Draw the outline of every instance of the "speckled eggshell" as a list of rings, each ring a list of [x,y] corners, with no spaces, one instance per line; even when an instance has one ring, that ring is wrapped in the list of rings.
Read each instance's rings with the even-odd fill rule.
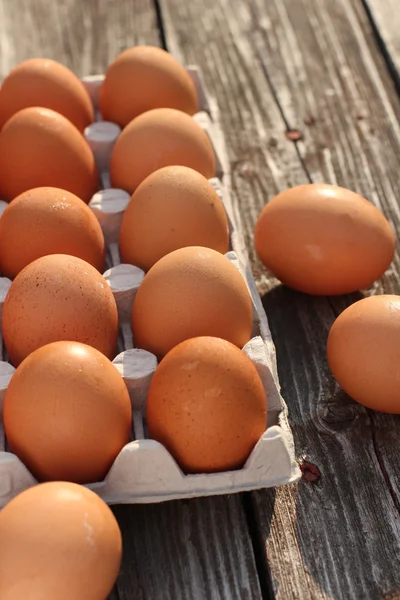
[[[215,175],[215,157],[213,148],[207,135],[198,123],[190,116],[180,111],[168,108],[161,108],[148,111],[137,117],[127,125],[117,140],[113,148],[110,164],[110,174],[112,186],[133,193],[141,182],[149,175],[158,169],[167,166],[180,165],[189,167],[197,171],[208,179]]]
[[[255,246],[260,258],[270,271],[287,286],[305,293],[319,295],[331,295],[344,294],[369,287],[373,282],[381,277],[392,261],[395,249],[395,237],[390,225],[381,212],[363,197],[347,189],[327,184],[308,184],[288,189],[274,198],[265,206],[258,219],[255,229]]]
[[[162,443],[171,453],[186,473],[204,473],[241,468],[266,428],[267,400],[261,380],[251,360],[235,346],[224,340],[211,337],[200,337],[185,341],[170,351],[161,362],[152,378],[148,394],[146,416],[150,437]]]
[[[92,151],[83,136],[70,121],[55,111],[46,108],[33,107],[23,109],[12,116],[4,126],[0,133],[0,199],[10,201],[20,194],[35,187],[57,187],[71,192],[87,203],[99,187],[99,178]]]
[[[42,58],[32,58],[17,65],[2,82],[0,90],[0,129],[11,116],[23,108],[32,107],[42,107],[51,109],[63,115],[82,132],[94,119],[94,109],[89,96],[82,82],[70,69],[55,61]]]
[[[23,598],[34,600],[69,600],[81,598],[87,600],[104,600],[112,589],[120,568],[122,552],[122,540],[117,521],[108,506],[91,490],[75,484],[62,482],[52,482],[35,486],[21,493],[0,511],[0,598],[7,600],[19,600]]]
[[[327,348],[328,361],[334,377],[345,392],[352,398],[364,406],[381,412],[400,414],[400,380],[399,359],[400,337],[400,296],[392,295],[380,295],[365,298],[351,305],[340,314],[334,323],[329,334]]]
[[[138,46],[128,49],[118,55],[114,62],[108,67],[104,81],[100,91],[100,108],[104,119],[117,123],[122,127],[126,126],[131,120],[140,114],[152,109],[166,107],[176,109],[192,115],[198,110],[197,95],[194,84],[186,70],[172,55],[160,48],[149,46]]]
[[[123,379],[113,364],[97,350],[87,345],[75,342],[62,341],[45,345],[31,353],[17,368],[7,389],[4,404],[4,427],[11,451],[16,454],[39,481],[62,480],[78,483],[89,483],[103,480],[123,446],[128,443],[131,431],[132,412],[129,394]]]
[[[94,214],[83,201],[73,194],[58,188],[42,187],[24,192],[9,204],[0,218],[0,270],[2,275],[12,279],[26,266],[38,258],[51,254],[66,254],[75,256],[84,260],[100,271],[104,271],[105,259],[105,246],[103,234],[99,223]]]
[[[13,281],[5,300],[2,313],[2,330],[4,341],[12,363],[15,367],[27,356],[36,349],[51,342],[63,340],[82,342],[94,347],[110,358],[114,358],[118,334],[118,317],[116,304],[110,288],[101,274],[93,267],[81,259],[65,255],[54,254],[37,259],[22,270]]]
[[[147,273],[135,297],[132,315],[132,329],[136,346],[151,352],[160,358],[180,342],[193,337],[202,336],[213,336],[225,339],[241,348],[250,340],[252,328],[252,302],[245,282],[242,276],[228,258],[214,250],[202,247],[187,247],[172,252],[160,259]]]
[[[123,262],[132,264],[146,271],[165,255],[174,250],[189,246],[201,246],[208,247],[225,254],[229,246],[229,236],[227,216],[223,204],[211,183],[200,174],[192,169],[181,166],[169,166],[152,173],[142,182],[133,195],[123,217],[120,235],[120,249]]]

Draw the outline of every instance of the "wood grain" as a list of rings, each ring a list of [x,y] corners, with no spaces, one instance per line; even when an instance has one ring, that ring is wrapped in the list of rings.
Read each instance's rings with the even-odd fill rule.
[[[400,102],[361,1],[306,0],[194,1],[189,3],[167,0],[162,3],[167,43],[173,51],[199,63],[222,109],[221,120],[229,146],[233,188],[241,211],[250,254],[261,289],[268,291],[263,300],[277,349],[279,371],[283,393],[287,401],[299,458],[303,460],[304,478],[299,485],[250,495],[260,544],[265,546],[275,597],[281,600],[298,599],[386,599],[400,597],[400,575],[397,558],[400,552],[399,483],[399,419],[367,412],[341,393],[329,373],[325,355],[326,338],[332,322],[343,308],[361,296],[331,299],[312,298],[278,287],[256,260],[252,248],[252,229],[260,207],[279,190],[309,179],[337,183],[361,192],[385,212],[398,233],[400,229],[398,200],[400,183],[398,176]],[[399,258],[397,254],[392,268],[368,293],[399,292]],[[285,130],[297,141],[292,151],[283,141]],[[276,141],[269,145],[267,131]],[[189,29],[188,23],[198,23]]]
[[[198,499],[147,506],[121,506],[113,508],[123,531],[124,557],[117,588],[119,600],[245,600],[262,599],[252,549],[242,506],[238,496]]]
[[[150,44],[159,45],[160,41],[156,15],[152,0],[65,0],[60,1],[38,0],[1,0],[0,5],[0,76],[4,77],[12,67],[22,60],[33,57],[47,57],[61,62],[70,68],[79,76],[104,72],[108,65],[120,51],[135,44]]]
[[[290,580],[281,573],[280,582],[285,585],[276,596],[283,598],[299,597],[372,598],[400,597],[400,576],[392,567],[392,556],[399,556],[399,487],[398,468],[400,457],[396,442],[400,433],[400,424],[397,418],[367,412],[353,404],[333,385],[325,359],[325,339],[330,324],[328,313],[320,325],[315,324],[305,338],[308,342],[307,379],[314,379],[313,394],[302,384],[293,339],[297,323],[289,320],[296,304],[279,302],[265,298],[271,321],[282,341],[277,348],[278,356],[285,354],[280,364],[293,365],[294,378],[282,377],[284,393],[287,386],[298,452],[320,468],[322,478],[316,483],[302,482],[288,499],[288,491],[278,494],[267,552],[271,560],[276,539],[282,535],[279,519],[286,515],[288,504],[296,507],[295,538],[287,539],[286,549],[301,568],[296,570],[302,586],[290,586]],[[289,126],[305,130],[301,151],[305,164],[314,180],[327,180],[359,191],[384,211],[399,233],[399,181],[396,173],[400,146],[399,124],[400,106],[394,86],[361,2],[349,2],[269,2],[268,6],[256,0],[253,4],[253,24],[260,23],[263,60]],[[398,253],[391,268],[369,293],[399,293],[399,258]],[[331,321],[354,298],[330,299]],[[298,312],[299,328],[304,326],[313,311],[311,300],[301,299],[308,307]],[[271,519],[259,494],[253,496],[261,519]],[[303,120],[312,115],[313,126],[306,128]],[[325,333],[318,346],[317,329]],[[329,419],[321,423],[322,410]],[[275,554],[274,564],[278,565],[279,557]]]
[[[327,334],[340,306],[340,301],[310,298],[278,287],[265,296],[264,305],[269,314],[272,334],[280,340],[277,344],[277,355],[284,397],[288,399],[297,452],[306,460],[304,477],[298,486],[278,489],[273,506],[267,493],[257,493],[252,496],[262,536],[267,522],[269,528],[266,549],[277,599],[304,598],[382,599],[386,594],[399,592],[399,573],[393,566],[393,557],[399,554],[400,519],[382,474],[375,450],[369,413],[346,397],[332,381],[325,357],[325,347]],[[343,307],[359,296],[343,299]],[[284,375],[287,369],[293,376]]]
[[[400,211],[397,201],[400,190],[400,182],[396,173],[398,166],[397,155],[400,137],[400,110],[397,95],[360,1],[341,0],[334,5],[328,0],[313,3],[306,0],[270,0],[267,5],[261,0],[253,0],[251,6],[252,15],[247,27],[253,31],[262,59],[290,128],[302,130],[304,137],[299,145],[308,171],[314,181],[328,181],[352,188],[367,197],[387,213],[395,227],[399,226]],[[308,116],[313,118],[313,126],[304,125]]]
[[[267,548],[258,567],[265,575],[268,558],[275,595],[280,600],[315,598],[390,600],[400,596],[399,544],[399,419],[368,413],[344,396],[331,379],[325,357],[325,337],[334,318],[354,298],[314,299],[277,287],[255,257],[252,242],[253,224],[263,204],[279,190],[312,179],[337,182],[362,192],[384,210],[399,232],[399,101],[361,0],[249,0],[245,3],[238,0],[162,0],[161,4],[168,47],[179,57],[202,66],[208,85],[221,107],[221,123],[226,134],[236,208],[242,216],[245,237],[260,288],[268,292],[263,298],[276,344],[283,392],[288,402],[299,458],[305,457],[304,479],[299,485],[245,496],[252,509],[251,541],[241,497],[207,499],[148,507],[118,507],[114,509],[124,534],[125,555],[122,572],[112,598],[166,598],[223,599],[268,597],[265,585],[260,591],[252,545]],[[78,74],[100,72],[119,50],[134,43],[159,43],[156,14],[151,3],[144,0],[66,0],[59,3],[46,0],[0,0],[0,71],[3,76],[15,63],[30,56],[50,56],[72,67]],[[399,291],[399,260],[397,255],[393,267],[372,291]],[[294,144],[285,135],[292,129],[299,140]]]
[[[122,531],[124,543],[124,557],[120,576],[110,600],[262,600],[252,543],[249,534],[244,506],[240,494],[230,498],[214,498],[149,506],[129,506],[115,507],[114,511]],[[79,75],[103,72],[118,52],[134,44],[143,43],[159,45],[161,37],[158,29],[156,12],[152,0],[64,0],[58,3],[45,0],[0,0],[0,76],[4,76],[17,62],[33,56],[44,56],[63,62]]]

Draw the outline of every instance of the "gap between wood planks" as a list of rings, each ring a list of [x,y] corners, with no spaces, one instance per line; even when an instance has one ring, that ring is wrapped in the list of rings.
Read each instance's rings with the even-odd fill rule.
[[[389,73],[394,83],[397,92],[400,97],[400,74],[397,69],[395,62],[387,45],[379,27],[369,4],[368,0],[360,0],[367,15],[376,39],[378,45],[386,64]]]
[[[400,502],[392,484],[383,459],[378,446],[374,417],[374,413],[369,408],[367,411],[370,422],[372,441],[374,449],[375,454],[379,464],[380,469],[384,478],[386,485],[391,496],[396,509],[400,516]]]
[[[153,0],[156,14],[158,31],[159,35],[160,42],[160,46],[165,50],[168,50],[167,46],[166,35],[163,20],[162,12],[162,8],[159,0]]]
[[[256,512],[254,508],[253,498],[251,493],[244,493],[242,496],[242,502],[247,521],[248,530],[253,549],[254,557],[258,575],[261,594],[264,600],[274,599],[275,595],[274,595],[271,575],[268,563],[265,559],[265,542],[259,528],[257,526]]]
[[[243,503],[247,519],[249,531],[251,538],[263,596],[266,599],[274,596],[268,565],[261,554],[265,551],[264,542],[256,525],[256,519],[254,507],[254,500],[251,494],[244,494]],[[312,176],[303,158],[299,145],[301,135],[297,137],[298,132],[292,128],[289,118],[280,100],[279,95],[273,84],[260,50],[258,56],[261,65],[267,82],[288,134],[287,138],[293,140],[298,158],[304,172],[309,181],[312,182]],[[399,95],[400,93],[400,79],[389,52],[370,11],[366,0],[359,0],[371,24],[381,53],[385,61],[386,67]],[[375,429],[375,415],[369,410],[368,415],[370,426],[370,432],[375,455],[384,481],[398,513],[400,514],[400,503],[390,479],[378,446]],[[167,49],[167,39],[160,0],[154,0],[157,14],[160,41],[163,47]],[[328,300],[334,314],[338,314],[337,308]]]

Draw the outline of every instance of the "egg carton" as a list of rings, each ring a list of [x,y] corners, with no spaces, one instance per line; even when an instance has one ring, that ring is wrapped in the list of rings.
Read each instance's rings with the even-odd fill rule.
[[[206,92],[199,69],[195,66],[186,68],[197,88],[200,110],[193,118],[201,125],[209,136],[214,148],[217,160],[216,177],[210,180],[224,204],[228,218],[230,233],[230,247],[226,256],[237,268],[246,282],[253,304],[253,336],[243,349],[255,366],[262,380],[268,400],[267,427],[242,469],[208,474],[184,474],[174,459],[164,446],[148,437],[145,419],[146,398],[152,376],[157,367],[157,358],[149,352],[134,347],[131,326],[131,316],[134,299],[145,273],[134,265],[121,264],[118,242],[122,217],[131,196],[124,190],[111,188],[108,169],[112,148],[121,130],[116,124],[102,121],[98,107],[99,90],[104,76],[89,76],[82,80],[92,99],[96,114],[96,121],[85,130],[85,136],[93,151],[100,174],[103,189],[94,195],[89,205],[102,227],[107,247],[107,269],[104,275],[116,300],[119,318],[118,354],[113,361],[124,380],[130,395],[133,417],[131,441],[122,449],[104,480],[86,485],[101,496],[108,504],[125,503],[152,503],[170,500],[247,491],[294,482],[300,477],[300,471],[295,459],[293,438],[287,419],[287,407],[280,393],[277,371],[275,350],[266,316],[252,275],[240,225],[240,216],[235,212],[230,193],[230,179],[223,138],[218,122],[218,107]],[[0,419],[0,508],[26,488],[34,485],[38,482],[19,459],[9,451],[2,423]],[[2,412],[4,399],[14,368],[8,361],[6,349],[0,343],[0,416]],[[0,314],[11,280],[0,277]],[[0,202],[0,215],[6,206],[5,202]]]

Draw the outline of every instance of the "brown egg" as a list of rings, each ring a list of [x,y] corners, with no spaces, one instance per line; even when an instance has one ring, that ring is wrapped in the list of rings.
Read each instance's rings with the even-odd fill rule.
[[[0,133],[0,198],[9,202],[21,193],[36,187],[48,186],[61,188],[73,193],[88,203],[99,186],[97,170],[92,152],[83,136],[65,117],[47,108],[32,107],[21,110],[9,119]]]
[[[365,298],[353,304],[340,314],[334,323],[329,334],[327,348],[328,359],[331,370],[335,378],[344,391],[355,400],[366,407],[384,412],[400,414],[400,382],[399,359],[400,337],[400,296],[390,295],[379,295]]]
[[[116,304],[109,286],[101,274],[93,267],[79,258],[58,254],[54,254],[40,258],[31,263],[18,274],[11,285],[5,300],[2,313],[2,331],[5,344],[12,363],[15,367],[27,356],[36,349],[51,342],[65,340],[82,342],[94,347],[110,358],[114,358],[118,334],[118,317]]]
[[[13,279],[24,267],[38,258],[51,254],[66,254],[76,256],[86,261],[100,271],[104,271],[105,259],[105,247],[103,235],[99,222],[85,203],[72,193],[57,188],[43,187],[24,192],[9,204],[0,218],[0,270],[3,276]]]
[[[215,175],[215,155],[210,141],[206,133],[194,119],[183,112],[167,108],[148,111],[131,121],[118,138],[113,148],[110,165],[110,173],[112,186],[133,193],[138,186],[148,175],[161,168],[167,166],[180,165],[189,167],[197,171],[208,179]]]
[[[155,108],[173,108],[192,115],[198,110],[197,93],[193,82],[186,70],[171,54],[159,48],[150,46],[138,46],[128,49],[120,54],[107,70],[104,82],[100,91],[100,109],[104,119],[117,123],[123,127],[140,114]]]
[[[377,279],[381,277],[392,261],[395,248],[395,238],[389,223],[376,207],[357,194],[346,189],[326,184],[310,184],[296,187],[282,192],[266,205],[260,215],[255,228],[255,247],[262,261],[275,276],[288,286],[308,294],[323,295],[346,294],[369,286]]]
[[[223,255],[211,249],[200,247],[187,247],[170,253],[158,261],[146,275],[135,297],[132,316],[132,329],[136,346],[151,352],[160,358],[175,346],[186,339],[199,336],[211,336],[224,338],[241,348],[250,340],[252,328],[252,303],[245,281],[235,266]]]
[[[16,66],[9,74],[2,83],[0,91],[0,130],[10,117],[23,108],[38,106],[51,109],[63,115],[82,132],[94,119],[94,109],[89,96],[84,86],[77,76],[66,67],[56,61],[40,58],[34,58],[25,61]]]
[[[174,250],[184,247],[197,245],[211,248],[225,254],[229,247],[229,235],[227,218],[223,204],[213,186],[202,175],[190,168],[181,166],[169,166],[152,173],[140,185],[134,193],[123,217],[120,235],[120,249],[123,262],[135,265],[146,271],[163,256]]]
[[[129,442],[132,415],[130,398],[124,381],[114,365],[99,351],[87,345],[75,342],[62,341],[45,345],[31,353],[17,368],[7,389],[4,404],[4,427],[11,451],[18,456],[36,478],[41,481],[62,480],[78,483],[89,483],[103,480],[120,451]]]
[[[53,482],[34,486],[15,497],[0,513],[0,597],[4,600],[69,600],[81,598],[87,600],[104,600],[112,589],[120,567],[122,551],[122,541],[117,521],[109,508],[94,492],[82,486],[63,482]]]
[[[190,473],[204,473],[241,468],[266,428],[267,399],[260,377],[250,359],[238,348],[227,341],[212,337],[198,337],[183,342],[170,351],[163,359],[153,375],[148,394],[146,416],[150,437],[162,443],[171,453],[183,470]]]

